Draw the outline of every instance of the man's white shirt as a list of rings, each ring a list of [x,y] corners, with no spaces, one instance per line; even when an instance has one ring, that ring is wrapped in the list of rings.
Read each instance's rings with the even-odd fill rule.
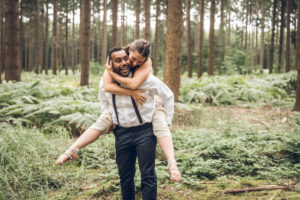
[[[147,123],[152,122],[153,115],[155,110],[154,95],[157,95],[162,101],[162,103],[166,111],[167,121],[169,125],[171,125],[174,112],[174,96],[171,90],[160,80],[153,75],[151,73],[147,78],[141,85],[138,89],[144,89],[146,92],[142,94],[148,99],[143,105],[139,105],[138,108],[143,121],[143,123]],[[132,103],[131,97],[126,95],[116,95],[116,105],[120,124],[119,125],[123,127],[129,127],[141,125],[138,119]],[[99,98],[102,110],[109,108],[112,113],[112,118],[113,124],[118,124],[117,118],[114,109],[112,101],[112,94],[104,91],[104,87],[103,78],[101,78],[99,85],[99,93],[98,98]]]

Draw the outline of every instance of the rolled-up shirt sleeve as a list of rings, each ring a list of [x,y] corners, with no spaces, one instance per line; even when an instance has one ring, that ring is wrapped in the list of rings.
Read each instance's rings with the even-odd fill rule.
[[[162,101],[162,104],[166,110],[166,114],[167,120],[168,125],[171,125],[173,116],[174,114],[174,95],[170,88],[160,80],[154,76],[152,74],[151,81],[148,82],[147,86],[149,87],[149,91],[156,95],[160,97]]]

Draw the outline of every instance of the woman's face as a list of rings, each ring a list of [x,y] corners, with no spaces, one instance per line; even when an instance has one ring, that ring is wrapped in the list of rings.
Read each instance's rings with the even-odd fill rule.
[[[129,56],[130,66],[133,67],[140,66],[145,62],[147,58],[143,57],[138,51],[133,51],[129,50]]]

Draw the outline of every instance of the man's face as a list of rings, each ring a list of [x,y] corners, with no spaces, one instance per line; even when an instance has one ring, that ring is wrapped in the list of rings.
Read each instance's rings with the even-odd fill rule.
[[[127,54],[124,50],[120,50],[120,51],[113,52],[111,55],[112,59],[112,65],[114,72],[118,73],[119,74],[124,77],[128,76],[130,71],[129,68],[129,59]]]
[[[130,66],[133,67],[140,66],[145,62],[147,58],[143,57],[138,51],[133,51],[129,50],[129,54]]]

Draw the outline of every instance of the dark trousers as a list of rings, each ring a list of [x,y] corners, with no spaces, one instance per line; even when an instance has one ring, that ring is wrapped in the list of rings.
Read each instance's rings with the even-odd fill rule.
[[[157,183],[155,169],[155,158],[156,142],[156,138],[153,133],[152,123],[148,123],[140,126],[126,128],[118,126],[113,130],[115,137],[116,158],[120,179],[122,195],[123,200],[135,200],[135,187],[134,183],[135,169],[136,157],[138,158],[138,162],[141,175],[141,182],[142,196],[143,200],[155,200],[157,195]]]

